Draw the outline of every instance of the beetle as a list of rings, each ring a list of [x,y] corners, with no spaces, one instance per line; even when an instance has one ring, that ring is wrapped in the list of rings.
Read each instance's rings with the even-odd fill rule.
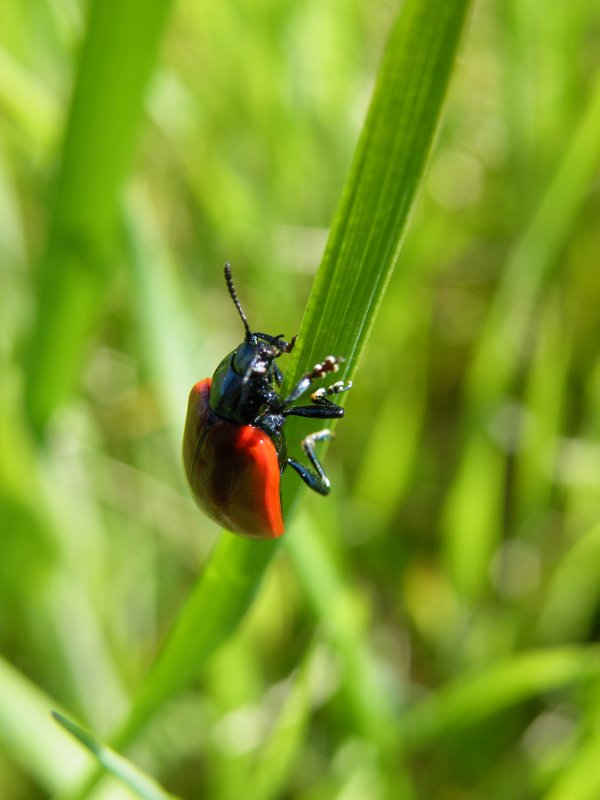
[[[288,342],[283,339],[284,334],[273,335],[252,331],[236,293],[229,263],[224,268],[227,289],[245,328],[245,340],[222,360],[212,377],[201,380],[193,386],[189,398],[183,441],[183,457],[186,475],[196,502],[214,520],[232,532],[251,538],[262,539],[277,538],[284,533],[280,494],[280,478],[287,465],[291,466],[311,489],[322,495],[330,494],[330,483],[315,452],[315,443],[332,438],[333,433],[326,429],[309,435],[300,443],[312,467],[307,467],[288,455],[283,427],[288,416],[295,416],[318,419],[335,419],[344,416],[344,410],[328,398],[350,389],[352,384],[339,381],[312,393],[312,405],[293,405],[317,379],[338,371],[341,359],[330,355],[303,375],[287,397],[278,392],[284,378],[275,360],[293,350],[296,336]]]

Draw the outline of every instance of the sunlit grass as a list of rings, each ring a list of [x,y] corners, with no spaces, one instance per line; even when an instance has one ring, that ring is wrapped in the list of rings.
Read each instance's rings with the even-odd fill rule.
[[[52,708],[85,726],[73,730],[124,777],[161,796],[160,786],[182,798],[454,797],[592,799],[598,796],[598,580],[599,426],[597,177],[600,152],[598,9],[578,0],[549,12],[538,0],[479,3],[454,61],[468,3],[456,0],[437,6],[414,0],[384,9],[354,1],[295,5],[93,2],[7,3],[0,37],[0,295],[3,299],[0,370],[0,797],[86,797],[97,766],[48,715]],[[233,262],[238,288],[254,327],[300,335],[286,384],[330,352],[346,357],[344,372],[355,381],[336,440],[323,456],[334,488],[327,500],[305,493],[293,474],[283,476],[289,531],[278,547],[224,535],[195,509],[184,485],[179,450],[187,390],[239,342],[242,331],[222,285],[222,262]],[[131,790],[105,777],[93,796],[134,797]],[[288,426],[292,450],[306,429],[296,420]],[[452,71],[443,125],[435,142],[436,127]]]

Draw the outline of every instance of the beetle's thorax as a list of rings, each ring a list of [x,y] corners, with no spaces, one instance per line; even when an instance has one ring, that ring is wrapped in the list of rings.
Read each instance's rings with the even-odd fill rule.
[[[270,408],[270,404],[277,396],[273,386],[273,360],[280,355],[280,351],[253,337],[249,340],[242,343],[221,362],[213,375],[210,397],[211,409],[221,417],[237,424],[254,424],[261,415]]]

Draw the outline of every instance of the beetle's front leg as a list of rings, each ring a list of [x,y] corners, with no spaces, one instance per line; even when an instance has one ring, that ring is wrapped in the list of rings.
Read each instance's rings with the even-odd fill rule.
[[[315,391],[311,396],[311,400],[317,405],[326,408],[340,408],[336,404],[327,399],[327,396],[339,394],[352,388],[352,380],[345,383],[342,381],[338,381],[326,388],[321,388]]]
[[[279,388],[283,381],[283,374],[277,364],[274,361],[272,365],[273,369],[274,382]]]
[[[281,353],[291,353],[294,348],[297,339],[297,335],[294,335],[290,341],[288,342],[283,339],[284,334],[279,334],[275,336],[259,332],[255,332],[255,336],[260,339],[262,339],[270,344],[274,345]]]
[[[313,369],[302,376],[290,394],[286,397],[281,399],[280,411],[285,409],[301,397],[308,389],[313,381],[317,380],[329,373],[333,373],[339,371],[339,365],[342,359],[332,356],[328,356],[324,361],[316,364]]]

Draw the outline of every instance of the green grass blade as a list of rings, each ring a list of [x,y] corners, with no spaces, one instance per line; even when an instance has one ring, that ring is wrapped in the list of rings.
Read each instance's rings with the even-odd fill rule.
[[[158,395],[164,407],[165,416],[176,421],[173,427],[178,455],[181,447],[181,432],[184,423],[186,408],[185,399],[194,379],[194,371],[189,367],[202,359],[197,348],[192,348],[189,338],[189,331],[195,323],[187,312],[179,294],[175,275],[166,251],[166,243],[159,238],[160,222],[151,211],[149,205],[138,193],[130,200],[127,217],[127,261],[129,269],[130,290],[133,297],[141,352],[156,385]]]
[[[515,373],[520,363],[520,352],[533,318],[535,306],[544,288],[552,278],[552,272],[586,194],[592,184],[600,157],[600,76],[598,75],[592,96],[558,168],[547,188],[529,226],[515,245],[509,259],[475,355],[469,377],[465,411],[467,439],[464,456],[448,495],[444,522],[448,568],[459,591],[468,598],[477,597],[486,585],[490,558],[501,534],[502,515],[501,506],[504,500],[505,454],[490,437],[489,424],[494,413],[510,394]]]
[[[57,106],[49,95],[42,82],[29,74],[19,62],[5,49],[0,46],[0,106],[5,114],[13,121],[17,123],[27,138],[28,148],[44,151],[51,141],[56,128]]]
[[[117,742],[127,742],[159,706],[175,692],[184,687],[197,675],[201,664],[232,632],[250,607],[260,584],[260,580],[276,549],[278,543],[270,541],[258,541],[226,535],[219,540],[206,567],[181,612],[166,643],[139,694],[132,714],[125,728],[117,738]]]
[[[409,0],[403,6],[386,48],[374,94],[337,215],[334,220],[324,257],[313,286],[284,388],[289,388],[307,366],[317,362],[329,353],[345,356],[344,377],[353,374],[392,272],[398,260],[402,238],[434,138],[463,26],[469,6],[468,0],[454,0],[435,6],[419,0]],[[298,429],[308,427],[294,420]]]
[[[104,769],[113,775],[134,791],[142,800],[176,800],[175,796],[164,791],[156,781],[130,762],[109,748],[91,733],[68,719],[54,710],[53,715],[57,722],[67,730],[85,747],[93,754]]]
[[[344,354],[348,360],[346,373],[352,371],[370,330],[388,280],[397,260],[401,240],[436,130],[461,33],[469,5],[468,0],[452,0],[439,8],[421,0],[405,2],[390,36],[371,105],[344,194],[302,325],[296,355],[287,374],[288,385],[299,378],[308,363],[330,352]],[[160,704],[195,676],[204,660],[231,634],[248,609],[277,546],[270,542],[259,543],[227,535],[219,542],[138,697],[131,716],[117,736],[116,745],[119,749],[132,740]]]
[[[448,736],[474,725],[508,707],[543,693],[592,678],[597,679],[600,674],[600,654],[597,648],[567,647],[534,651],[516,656],[471,675],[464,676],[443,688],[434,696],[408,711],[405,716],[406,743],[409,748],[416,749],[428,745],[439,736]]]
[[[325,635],[340,655],[348,701],[358,728],[367,739],[387,749],[395,738],[393,712],[369,650],[361,614],[356,612],[362,598],[342,578],[322,539],[321,532],[312,524],[307,514],[301,514],[294,527],[295,531],[285,540],[285,545],[293,560],[301,583],[312,607],[323,626]]]
[[[386,685],[370,648],[366,621],[359,610],[363,600],[356,588],[344,581],[339,568],[324,543],[323,530],[319,530],[306,515],[302,514],[285,542],[286,548],[291,555],[301,584],[326,637],[339,657],[345,701],[352,716],[354,727],[379,757],[382,765],[381,784],[389,786],[390,794],[384,795],[408,798],[416,797],[408,775],[397,753],[401,724],[397,716],[397,698],[390,697],[390,687]]]
[[[516,455],[516,497],[515,522],[522,530],[526,530],[530,520],[543,509],[551,507],[553,486],[552,468],[558,458],[560,438],[565,411],[565,398],[571,352],[571,340],[572,334],[561,315],[557,296],[550,296],[539,315],[539,321],[541,334],[531,357],[531,364],[524,395],[524,404],[527,416],[524,426],[522,450]]]
[[[294,683],[268,741],[260,753],[248,776],[247,800],[274,800],[284,792],[286,780],[294,765],[303,742],[312,710],[310,692],[311,673],[314,669],[315,659],[315,650],[311,647],[294,678]]]
[[[0,751],[3,757],[19,764],[25,774],[31,778],[49,794],[55,792],[67,792],[85,776],[93,764],[91,756],[76,745],[68,735],[57,729],[52,719],[52,711],[57,705],[56,701],[45,693],[28,678],[0,657]],[[131,796],[131,792],[110,780],[94,794],[95,800],[126,800]]]
[[[441,12],[418,0],[406,3],[390,38],[372,103],[349,180],[301,330],[298,348],[305,355],[291,366],[292,381],[318,351],[353,353],[352,362],[363,346],[398,253],[399,244],[435,132],[468,4],[463,0],[446,4]],[[277,544],[258,543],[228,536],[220,542],[141,693],[138,710],[133,714],[131,732],[154,707],[193,676],[200,662],[221,642],[226,639],[247,610]],[[374,243],[383,229],[388,235],[385,253]],[[326,316],[337,308],[337,321]],[[374,191],[380,198],[373,213]],[[316,342],[323,337],[323,349]]]
[[[548,586],[543,608],[537,622],[537,631],[539,639],[545,643],[557,644],[587,637],[593,628],[594,620],[600,600],[600,587],[598,579],[600,572],[600,525],[596,524],[587,532],[579,537],[557,566]]]
[[[544,800],[589,800],[596,800],[600,794],[600,771],[598,767],[600,760],[600,734],[590,736],[589,740],[581,745],[569,766],[561,773],[548,793],[544,796]]]
[[[36,432],[41,433],[53,411],[69,391],[74,383],[116,256],[116,229],[119,195],[131,161],[141,114],[144,94],[156,58],[158,42],[171,4],[170,0],[132,0],[124,3],[117,0],[97,0],[93,5],[77,78],[66,134],[47,247],[42,263],[38,313],[30,351],[27,384],[27,410]]]
[[[48,791],[55,791],[67,788],[88,766],[89,759],[74,747],[69,739],[61,734],[57,734],[49,715],[56,703],[10,664],[0,658],[0,752],[16,761]]]
[[[552,180],[550,181],[530,224],[516,244],[510,256],[482,337],[479,344],[470,378],[469,404],[471,411],[486,405],[509,385],[516,364],[514,355],[527,332],[533,310],[541,291],[551,278],[561,250],[567,240],[582,204],[593,183],[600,157],[600,75],[597,74],[592,95]]]

